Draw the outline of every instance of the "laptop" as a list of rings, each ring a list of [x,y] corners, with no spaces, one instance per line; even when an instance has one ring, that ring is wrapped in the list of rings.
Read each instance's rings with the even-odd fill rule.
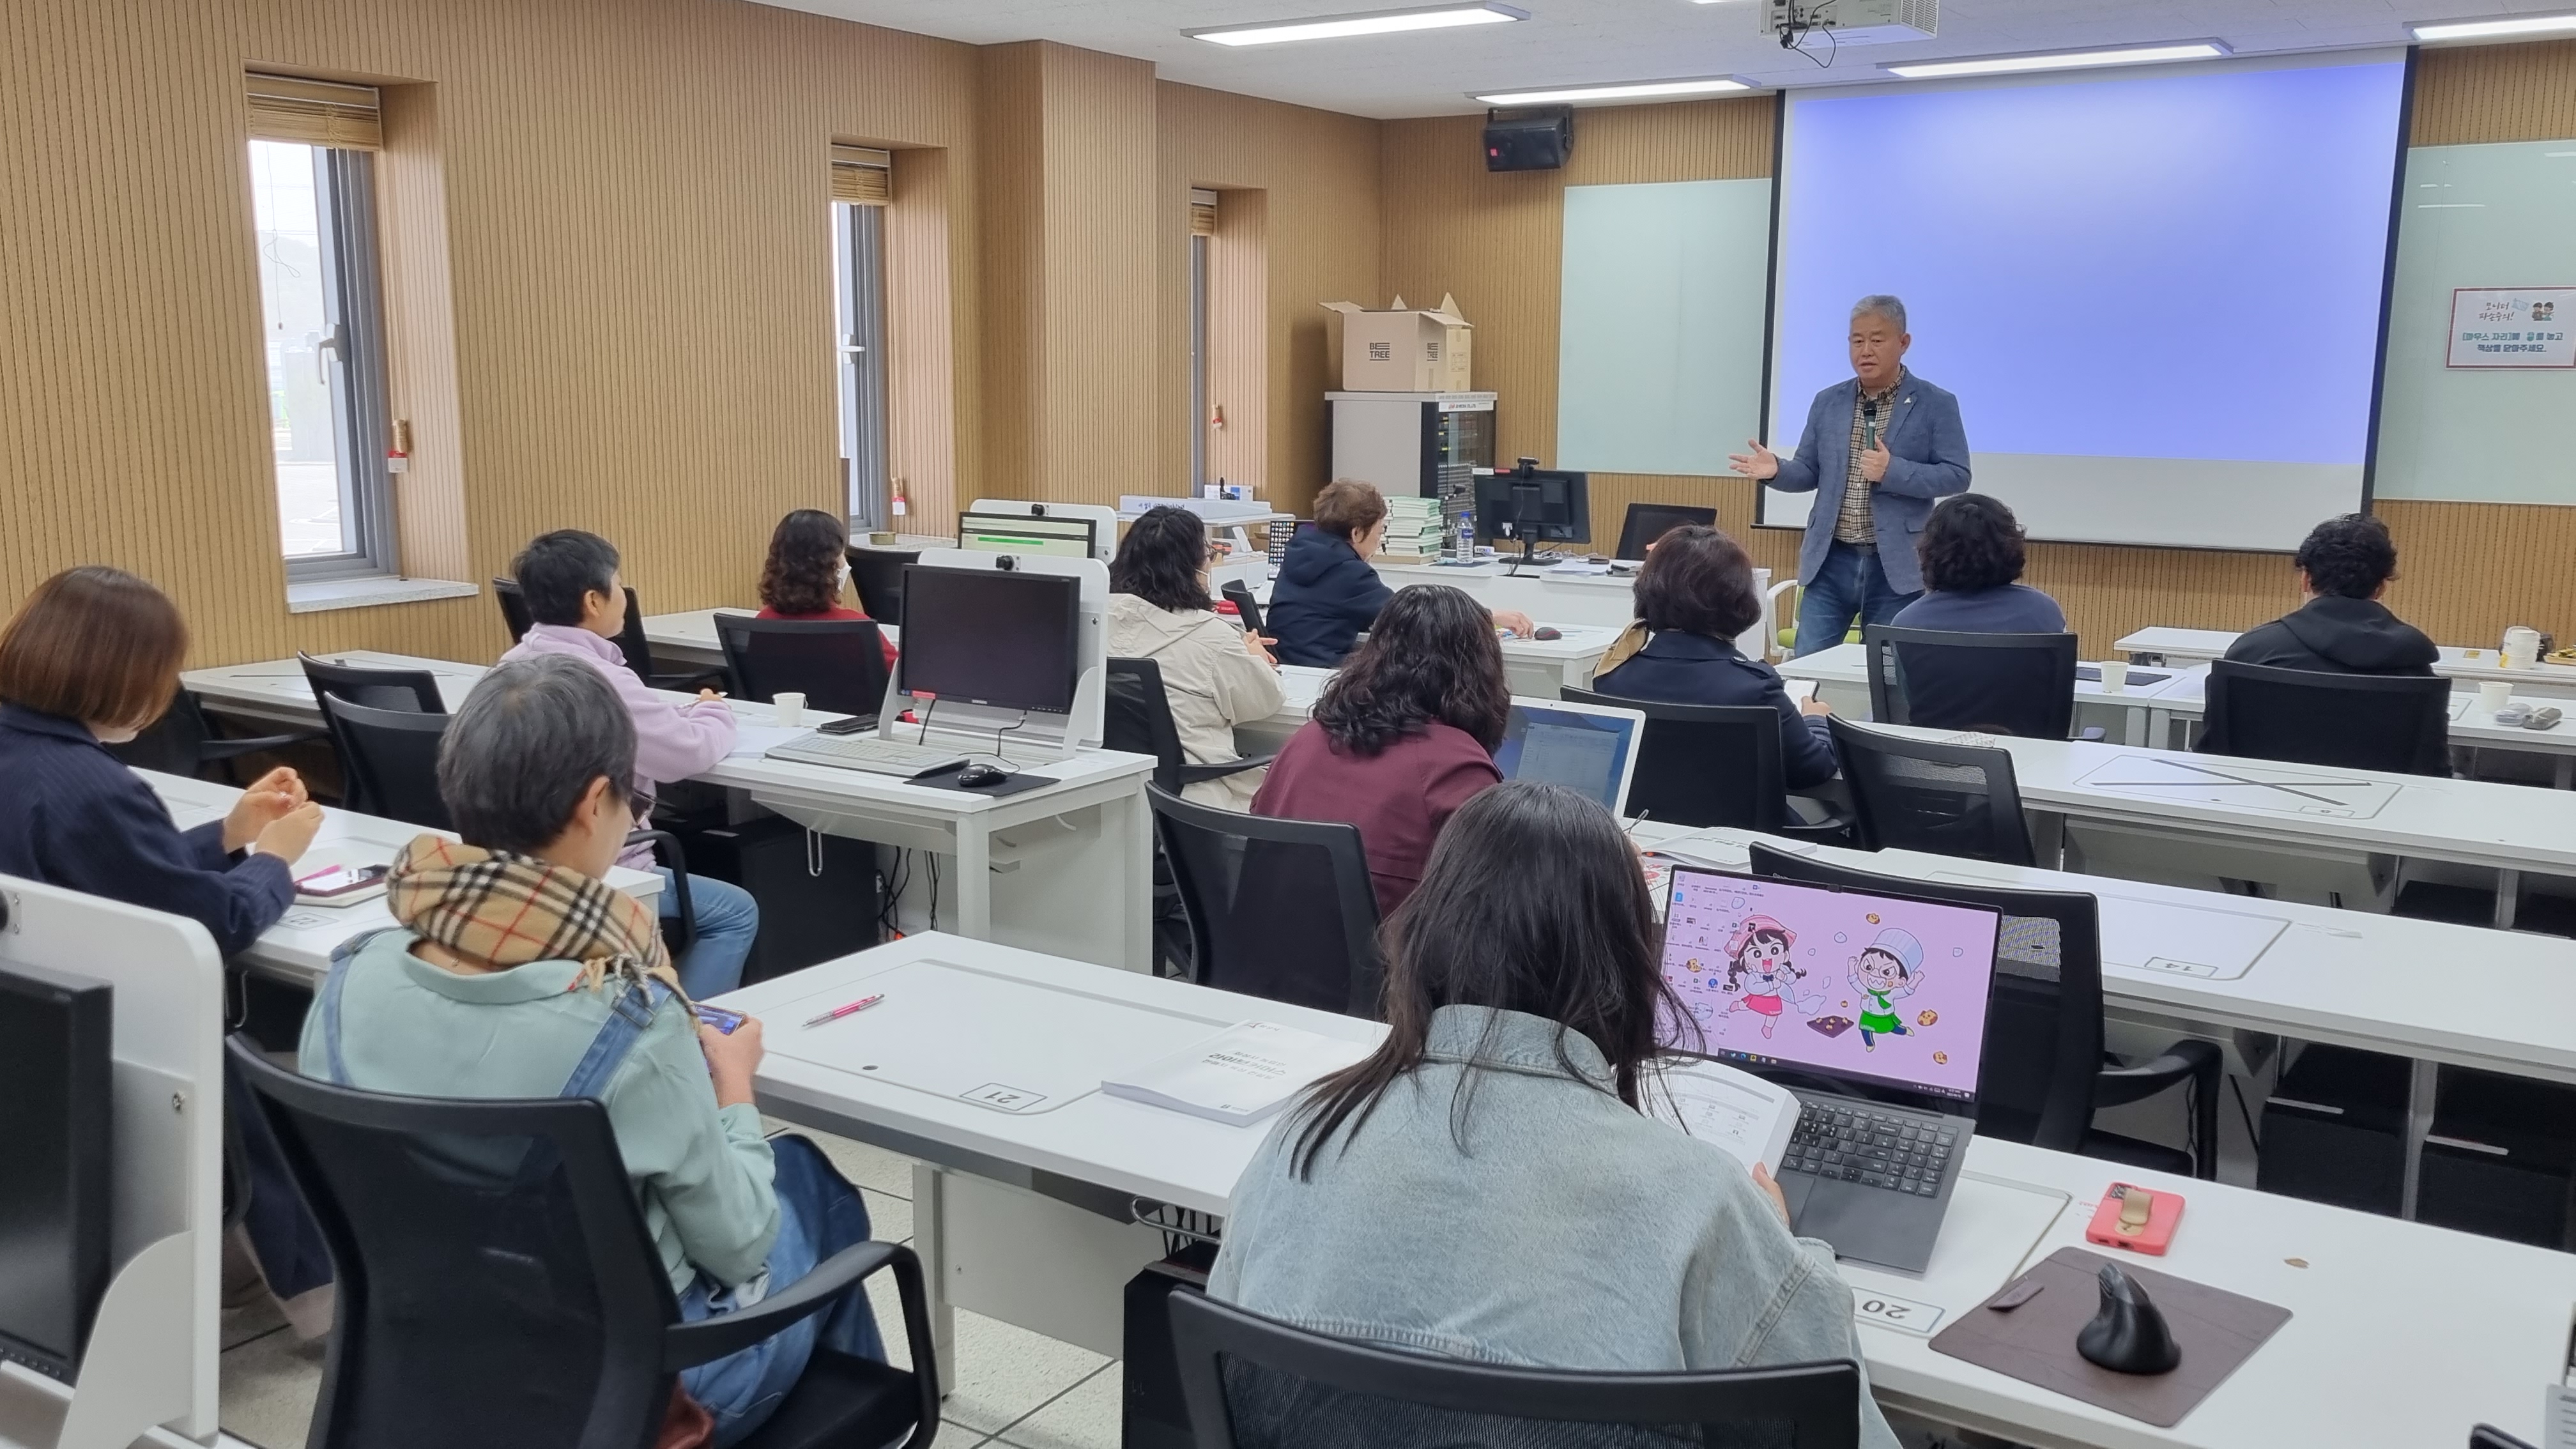
[[[1634,770],[1645,715],[1639,710],[1516,697],[1512,698],[1504,737],[1495,752],[1495,764],[1505,779],[1530,780],[1569,786],[1620,815]]]
[[[1677,865],[1672,869],[1660,969],[1698,1029],[1667,1020],[1662,1040],[1673,1050],[1714,1059],[1784,1081],[1800,1099],[1802,1111],[1778,1175],[1796,1233],[1829,1242],[1840,1256],[1913,1274],[1926,1269],[1974,1126],[1972,1117],[1887,1103],[1869,1095],[1893,1090],[1914,1099],[1973,1107],[1985,1039],[2001,917],[1995,909],[1919,900]]]

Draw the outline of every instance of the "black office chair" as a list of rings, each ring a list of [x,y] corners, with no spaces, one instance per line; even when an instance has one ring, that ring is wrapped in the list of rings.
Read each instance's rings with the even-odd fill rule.
[[[1631,502],[1626,507],[1614,559],[1637,561],[1645,559],[1647,547],[1673,528],[1688,525],[1715,526],[1717,510],[1707,507]]]
[[[903,569],[920,558],[920,550],[895,550],[853,545],[846,550],[853,586],[859,596],[861,611],[879,621],[898,621],[902,618]]]
[[[649,828],[631,831],[625,842],[628,847],[644,843],[652,847],[658,863],[672,872],[667,886],[677,907],[676,915],[662,918],[661,928],[667,949],[675,958],[695,943],[697,931],[685,852],[677,836],[669,832]]]
[[[1379,1013],[1384,967],[1376,945],[1378,910],[1358,829],[1350,824],[1271,819],[1193,803],[1149,783],[1145,789],[1191,930],[1193,979],[1203,985],[1375,1020]]]
[[[1275,759],[1275,752],[1222,763],[1198,764],[1187,762],[1157,660],[1113,657],[1106,661],[1104,748],[1153,756],[1157,762],[1152,781],[1167,792],[1178,796],[1187,786],[1261,768]]]
[[[1889,724],[1969,730],[2034,738],[2067,739],[2073,718],[2078,639],[2073,633],[2041,634],[1965,633],[1870,624],[1862,628],[1873,720]]]
[[[2473,1426],[2468,1443],[2468,1449],[2538,1449],[2526,1441],[2486,1424]]]
[[[1311,1333],[1193,1291],[1175,1291],[1167,1299],[1182,1388],[1197,1449],[1255,1449],[1275,1445],[1427,1449],[1472,1445],[1522,1449],[1568,1449],[1596,1445],[1768,1445],[1809,1449],[1855,1449],[1859,1441],[1861,1367],[1850,1359],[1719,1371],[1612,1373],[1507,1366],[1387,1349]]]
[[[436,830],[453,831],[454,825],[438,788],[436,757],[451,716],[407,710],[374,709],[351,703],[332,692],[324,692],[320,701],[331,736],[341,749],[348,796],[363,812]]]
[[[740,697],[766,704],[781,692],[803,692],[812,708],[874,719],[882,707],[889,676],[878,624],[873,620],[762,620],[749,615],[719,612],[714,616],[719,642]]]
[[[496,601],[503,615],[514,644],[520,641],[534,624],[521,588],[513,578],[495,577],[491,582]]]
[[[385,669],[346,665],[299,653],[298,658],[321,713],[342,777],[341,805],[352,810],[373,814],[387,814],[373,799],[354,760],[354,748],[334,721],[325,701],[329,695],[370,710],[443,715],[447,709],[434,673],[420,669]]]
[[[1238,616],[1246,629],[1256,635],[1265,633],[1262,610],[1251,589],[1238,579],[1223,584],[1220,589],[1221,596],[1235,606]]]
[[[1833,716],[1827,723],[1853,805],[1855,836],[1863,849],[1899,848],[2028,866],[2037,864],[2009,752],[2000,748],[1957,745],[1892,735]]]
[[[2223,661],[2212,663],[2206,686],[2206,715],[2198,749],[2205,753],[2356,769],[2438,776],[2450,775],[2448,747],[2450,682],[2444,678],[2344,675]]]
[[[1875,874],[1786,852],[1757,841],[1750,846],[1750,870],[1758,875],[1876,893],[1996,908],[2004,914],[1975,1114],[1980,1134],[2157,1170],[2214,1179],[2217,1172],[2217,1120],[2225,1057],[2214,1042],[2179,1039],[2149,1063],[2120,1067],[2104,1056],[2103,1005],[2097,898],[2087,893],[2030,891]],[[2092,1128],[2096,1111],[2148,1099],[2178,1086],[2189,1086],[2191,1153]]]
[[[1770,706],[1706,706],[1644,701],[1563,686],[1559,696],[1569,702],[1638,710],[1646,716],[1625,808],[1630,817],[1695,828],[1729,826],[1846,844],[1848,822],[1830,817],[1820,821],[1800,819],[1791,808],[1781,758],[1781,715]]]
[[[706,669],[673,673],[656,673],[644,627],[639,597],[635,589],[627,585],[625,592],[625,615],[622,630],[615,639],[629,667],[652,688],[685,692],[708,688],[724,691],[732,688],[726,670]]]
[[[669,1279],[646,1229],[604,1107],[594,1099],[450,1100],[360,1092],[282,1070],[237,1034],[227,1041],[232,1064],[256,1096],[335,1263],[337,1311],[307,1442],[315,1449],[443,1449],[455,1445],[547,1445],[575,1449],[641,1449],[654,1443],[680,1370],[741,1350],[829,1306],[844,1288],[886,1268],[894,1272],[914,1371],[818,1349],[784,1404],[741,1449],[829,1449],[857,1445],[926,1449],[941,1415],[922,1271],[910,1249],[878,1241],[852,1246],[749,1308],[681,1324]]]
[[[180,689],[161,718],[130,741],[106,747],[110,754],[131,768],[239,784],[233,770],[212,771],[213,766],[226,765],[246,755],[279,750],[328,738],[325,731],[311,729],[257,737],[227,738],[217,735],[195,692]]]

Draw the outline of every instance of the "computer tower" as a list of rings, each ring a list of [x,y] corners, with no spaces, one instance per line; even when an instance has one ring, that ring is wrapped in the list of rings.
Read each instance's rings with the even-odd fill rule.
[[[0,1151],[7,1165],[0,1169],[0,1361],[13,1362],[68,1383],[76,1381],[88,1338],[111,1276],[114,1077],[112,985],[14,962],[0,969]]]
[[[2402,1199],[2405,1125],[2411,1064],[2404,1059],[2344,1048],[2310,1044],[2283,1074],[2264,1107],[2257,1186],[2260,1190],[2392,1216],[2399,1211]]]
[[[2576,1235],[2571,1235],[2571,1190],[2576,1188],[2576,1087],[2459,1068],[2443,1068],[2440,1075],[2434,1121],[2423,1152],[2417,1215],[2422,1222],[2554,1249],[2576,1248]]]
[[[810,832],[788,820],[773,816],[749,822],[700,827],[683,836],[691,871],[740,886],[754,895],[760,906],[759,931],[744,971],[745,984],[761,981],[880,944],[884,898],[878,846],[871,842]]]
[[[1328,392],[1331,429],[1331,477],[1371,482],[1390,496],[1406,495],[1440,500],[1445,547],[1473,540],[1473,484],[1476,471],[1494,468],[1496,394],[1489,392],[1435,393]]]

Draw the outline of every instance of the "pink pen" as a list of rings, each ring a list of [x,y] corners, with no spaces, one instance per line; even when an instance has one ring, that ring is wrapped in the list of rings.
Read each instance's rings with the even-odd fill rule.
[[[809,1029],[820,1026],[867,1009],[880,1003],[884,998],[883,994],[876,994],[825,1012],[807,1021],[804,1026]]]

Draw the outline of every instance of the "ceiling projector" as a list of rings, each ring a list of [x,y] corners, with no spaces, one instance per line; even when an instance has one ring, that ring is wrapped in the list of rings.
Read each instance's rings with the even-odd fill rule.
[[[1939,0],[1763,0],[1763,34],[1776,38],[1785,47],[1802,45],[1812,38],[1829,38],[1833,45],[1850,45],[1917,41],[1935,37],[1938,27]]]

